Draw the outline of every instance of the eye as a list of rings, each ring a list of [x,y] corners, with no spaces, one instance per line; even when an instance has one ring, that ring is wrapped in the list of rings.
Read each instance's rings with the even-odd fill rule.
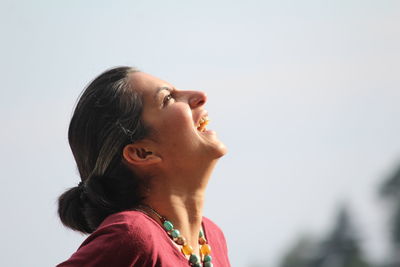
[[[166,104],[168,104],[168,103],[172,98],[173,100],[172,94],[169,94],[165,96],[163,102],[164,107]]]

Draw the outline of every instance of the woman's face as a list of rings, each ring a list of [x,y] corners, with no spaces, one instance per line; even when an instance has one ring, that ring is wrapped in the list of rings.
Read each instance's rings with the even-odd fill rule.
[[[215,132],[210,130],[201,131],[197,128],[203,118],[208,116],[207,112],[204,107],[207,100],[206,96],[203,92],[197,91],[193,91],[179,90],[169,83],[148,74],[141,72],[136,72],[131,74],[131,80],[134,89],[142,93],[144,101],[144,105],[142,117],[144,121],[153,131],[152,138],[155,142],[156,152],[160,154],[163,160],[173,164],[180,162],[193,162],[193,159],[203,161],[219,158],[226,153],[226,146],[220,141],[219,141]]]

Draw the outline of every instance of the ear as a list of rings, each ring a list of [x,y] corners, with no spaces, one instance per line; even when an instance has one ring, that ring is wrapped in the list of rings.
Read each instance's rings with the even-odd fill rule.
[[[138,166],[152,165],[161,161],[161,157],[157,155],[145,147],[140,144],[130,144],[126,145],[123,149],[123,156],[124,160],[133,165]]]

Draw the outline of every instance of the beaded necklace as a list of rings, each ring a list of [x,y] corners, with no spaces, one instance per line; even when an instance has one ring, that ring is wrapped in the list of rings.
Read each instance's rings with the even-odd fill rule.
[[[193,248],[187,243],[185,238],[181,235],[179,230],[174,228],[174,226],[172,223],[149,206],[145,205],[140,206],[147,208],[152,212],[159,218],[164,229],[175,243],[182,246],[181,250],[184,255],[189,257],[189,262],[190,266],[197,267],[213,267],[211,253],[211,248],[209,244],[207,244],[207,240],[205,238],[204,233],[202,229],[200,229],[199,234],[200,255],[202,259],[203,265],[201,263],[201,259],[197,255],[193,253]]]

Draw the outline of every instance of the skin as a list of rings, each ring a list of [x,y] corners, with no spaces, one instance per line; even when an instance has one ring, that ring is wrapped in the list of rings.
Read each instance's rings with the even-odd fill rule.
[[[145,123],[154,130],[152,135],[145,139],[126,146],[123,150],[123,160],[130,168],[143,177],[151,176],[145,203],[170,220],[181,234],[194,249],[195,253],[199,251],[198,234],[201,226],[205,191],[210,177],[218,159],[226,153],[226,147],[217,137],[216,133],[210,130],[203,132],[198,131],[196,126],[200,120],[207,112],[204,107],[207,100],[205,93],[198,91],[179,90],[167,82],[148,74],[141,72],[135,72],[130,75],[130,81],[134,89],[143,94],[144,106],[142,117]],[[159,221],[152,213],[146,212],[157,221]]]

